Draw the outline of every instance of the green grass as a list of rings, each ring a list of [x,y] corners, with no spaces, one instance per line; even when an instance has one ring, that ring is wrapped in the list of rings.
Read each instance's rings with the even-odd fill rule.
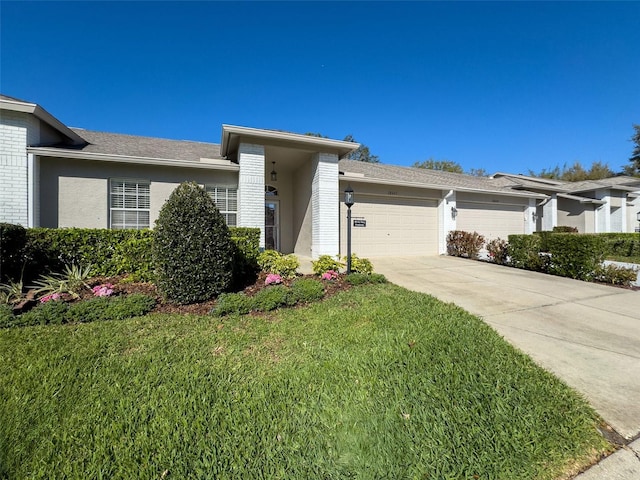
[[[610,447],[596,432],[597,416],[578,395],[511,347],[479,319],[454,306],[390,285],[365,285],[305,308],[279,311],[264,317],[239,316],[222,318],[168,315],[153,315],[124,321],[0,330],[0,478],[217,478],[313,478],[552,479],[571,466],[583,464]]]

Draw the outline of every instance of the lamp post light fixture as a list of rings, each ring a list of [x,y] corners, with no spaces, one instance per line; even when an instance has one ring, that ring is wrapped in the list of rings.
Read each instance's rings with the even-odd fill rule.
[[[344,190],[344,202],[348,209],[347,212],[347,274],[351,274],[351,226],[351,208],[354,204],[354,192],[350,185]]]

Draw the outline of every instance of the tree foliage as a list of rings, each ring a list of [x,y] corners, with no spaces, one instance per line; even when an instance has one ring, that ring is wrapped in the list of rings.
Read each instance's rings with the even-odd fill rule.
[[[565,163],[562,168],[558,165],[551,169],[543,169],[539,172],[529,171],[529,175],[542,178],[573,182],[588,180],[597,180],[611,177],[616,174],[609,168],[608,164],[599,161],[593,162],[589,169],[585,169],[580,162],[576,161],[573,165],[569,166]]]
[[[156,268],[156,279],[159,290],[167,299],[184,304],[207,300],[224,291],[228,286],[232,277],[232,268],[233,248],[228,227],[210,196],[196,182],[186,182],[179,185],[173,192],[162,208],[156,223],[153,244],[153,257]]]
[[[419,168],[458,173],[462,174],[464,172],[462,166],[458,163],[453,161],[445,160],[438,160],[431,158],[420,162],[415,162],[412,166],[415,168]]]
[[[371,163],[379,163],[380,161],[378,155],[372,155],[369,149],[369,147],[361,143],[359,148],[352,152],[348,154],[346,158],[353,160]],[[358,143],[350,133],[344,139],[344,141]]]
[[[632,124],[635,132],[630,139],[635,145],[630,158],[629,159],[630,165],[624,166],[624,173],[628,175],[636,176],[640,176],[640,124]]]

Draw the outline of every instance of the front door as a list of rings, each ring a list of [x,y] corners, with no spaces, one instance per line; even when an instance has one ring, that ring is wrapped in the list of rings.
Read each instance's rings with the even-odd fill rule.
[[[279,202],[274,200],[265,201],[265,248],[267,249],[280,250],[279,225]]]

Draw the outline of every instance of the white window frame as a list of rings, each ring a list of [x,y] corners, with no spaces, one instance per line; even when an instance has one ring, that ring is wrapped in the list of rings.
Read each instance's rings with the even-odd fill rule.
[[[150,180],[126,178],[111,178],[109,181],[109,229],[136,229],[138,230],[150,228]],[[127,219],[117,223],[114,223],[115,212],[122,212]],[[114,187],[114,186],[122,187],[120,192],[116,192]],[[122,197],[122,201],[116,204],[118,197]],[[132,214],[135,214],[135,221],[131,221]]]
[[[227,226],[233,227],[237,226],[238,214],[238,188],[233,186],[214,184],[205,184],[205,190],[211,197],[225,220]]]

